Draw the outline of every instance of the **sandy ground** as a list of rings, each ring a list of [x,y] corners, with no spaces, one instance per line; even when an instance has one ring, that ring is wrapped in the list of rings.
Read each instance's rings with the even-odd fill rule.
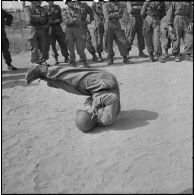
[[[2,82],[2,193],[9,193],[136,193],[187,193],[192,192],[192,127],[193,63],[186,62],[175,63],[172,58],[165,65],[158,62],[150,63],[148,59],[137,58],[137,51],[135,47],[132,60],[135,64],[124,65],[121,58],[117,58],[114,65],[107,67],[106,62],[92,65],[92,66],[105,69],[116,75],[120,85],[122,110],[117,120],[112,126],[105,128],[99,128],[88,134],[84,134],[77,129],[74,122],[76,110],[82,108],[86,97],[70,94],[60,90],[48,87],[44,81],[36,81],[30,86],[25,86],[24,80],[25,74],[29,66],[29,53],[13,57],[13,64],[21,68],[16,72],[9,72],[5,70],[6,66],[3,63]]]

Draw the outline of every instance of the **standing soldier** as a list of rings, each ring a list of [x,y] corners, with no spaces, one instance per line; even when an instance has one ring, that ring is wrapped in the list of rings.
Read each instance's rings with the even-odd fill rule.
[[[129,51],[130,51],[133,44],[134,39],[136,34],[137,34],[138,47],[139,51],[139,56],[142,57],[148,57],[147,55],[143,53],[143,51],[145,48],[145,46],[143,34],[142,32],[143,20],[141,16],[141,10],[143,3],[142,1],[130,1],[132,2],[127,2],[127,9],[129,16],[129,21],[126,27],[126,36],[129,42]]]
[[[142,7],[141,14],[144,20],[143,28],[143,32],[145,39],[148,52],[150,56],[150,61],[153,62],[154,62],[154,58],[153,53],[157,54],[157,58],[159,62],[164,63],[165,63],[164,59],[161,57],[162,51],[162,49],[160,39],[160,21],[162,17],[164,17],[166,11],[165,10],[165,6],[164,2],[158,1],[145,1]]]
[[[113,59],[114,55],[113,48],[113,41],[115,40],[118,46],[121,56],[123,56],[123,63],[127,63],[125,64],[131,63],[133,63],[128,60],[127,56],[128,54],[128,42],[125,36],[125,33],[122,31],[120,21],[119,23],[119,19],[121,19],[123,15],[123,8],[122,8],[120,3],[118,2],[107,2],[102,5],[105,22],[104,24],[105,34],[105,38],[106,48],[108,56],[107,55],[108,61],[108,65],[109,65],[113,64]]]
[[[76,66],[75,59],[75,44],[78,53],[80,57],[80,59],[83,63],[85,67],[89,67],[88,63],[86,61],[86,56],[84,51],[86,46],[86,42],[84,37],[82,35],[84,34],[84,30],[81,23],[81,13],[80,9],[76,8],[74,4],[74,2],[68,1],[66,3],[68,7],[64,8],[62,13],[63,15],[63,19],[66,26],[66,36],[67,44],[70,56],[70,58],[69,62],[72,66]]]
[[[96,42],[96,50],[98,54],[99,60],[99,61],[103,61],[102,55],[103,49],[103,45],[104,29],[104,17],[102,8],[102,4],[104,3],[100,2],[93,2],[92,6],[93,16],[94,14],[95,25],[94,34]]]
[[[46,11],[41,5],[41,2],[43,1],[32,1],[31,6],[30,6],[26,8],[27,20],[29,27],[30,32],[30,36],[28,39],[30,43],[31,57],[31,62],[34,63],[38,64],[42,64],[42,63],[47,65],[46,61],[49,57],[48,50],[48,40],[49,42],[48,33],[48,28],[49,30],[48,21],[48,15]],[[39,50],[41,53],[41,57],[39,57]]]
[[[2,43],[2,50],[3,56],[5,60],[5,62],[7,65],[7,69],[10,70],[16,70],[18,69],[11,64],[12,61],[11,56],[9,50],[9,41],[7,37],[5,29],[5,25],[11,26],[12,20],[13,20],[13,16],[7,12],[3,9],[1,10],[2,18],[2,29],[1,33],[2,33],[1,37]]]
[[[96,53],[95,49],[92,44],[90,32],[87,25],[93,21],[94,20],[93,15],[92,9],[91,9],[87,3],[78,1],[76,2],[75,3],[75,7],[79,9],[80,9],[81,13],[81,23],[84,30],[83,31],[83,37],[84,37],[86,41],[86,45],[87,49],[92,56],[92,60],[95,62],[98,62],[98,59],[95,53]],[[91,16],[90,17],[90,21],[87,21],[87,15]]]
[[[189,60],[191,61],[194,59],[192,58],[193,54],[193,8],[191,2],[186,2],[188,1],[184,2],[172,2],[172,4],[168,11],[167,16],[169,31],[175,30],[177,39],[174,41],[173,42],[173,54],[175,57],[175,61],[178,62],[180,61],[180,44],[181,38],[182,38],[184,42],[184,46],[185,60]]]
[[[49,34],[50,38],[50,43],[52,47],[53,55],[53,56],[55,60],[55,65],[59,64],[58,63],[58,55],[59,57],[56,47],[56,42],[57,40],[60,47],[62,55],[64,58],[64,62],[67,63],[68,63],[69,58],[67,57],[69,56],[67,48],[66,43],[65,33],[64,33],[60,24],[62,23],[62,14],[61,9],[59,5],[54,4],[54,1],[47,1],[48,3],[48,5],[44,7],[47,11],[49,18],[50,32]]]

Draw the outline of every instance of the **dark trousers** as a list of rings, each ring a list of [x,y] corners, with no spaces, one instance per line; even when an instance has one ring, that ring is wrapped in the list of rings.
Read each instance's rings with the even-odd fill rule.
[[[100,22],[98,23],[96,23],[95,26],[94,34],[96,42],[96,49],[97,53],[102,53],[103,51],[103,45],[104,29],[104,24]]]

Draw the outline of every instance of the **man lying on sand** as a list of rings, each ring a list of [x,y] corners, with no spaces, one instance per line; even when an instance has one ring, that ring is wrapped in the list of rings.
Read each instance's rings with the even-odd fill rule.
[[[76,114],[76,124],[79,129],[84,132],[90,131],[97,126],[106,126],[112,124],[116,119],[120,111],[120,93],[118,83],[114,75],[110,73],[103,70],[98,69],[86,68],[78,68],[54,66],[49,67],[44,65],[33,64],[29,69],[26,75],[26,81],[28,86],[31,82],[37,79],[41,79],[47,82],[48,86],[64,90],[70,93],[73,93],[79,95],[84,95],[89,96],[86,100],[84,104],[85,106],[85,110],[78,110]]]

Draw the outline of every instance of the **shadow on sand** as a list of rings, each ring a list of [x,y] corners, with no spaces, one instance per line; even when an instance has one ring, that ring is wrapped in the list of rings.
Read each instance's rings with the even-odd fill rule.
[[[150,120],[154,120],[158,118],[159,114],[155,112],[144,110],[130,110],[126,111],[121,111],[116,121],[111,126],[107,127],[99,127],[90,132],[91,134],[96,133],[100,133],[104,131],[113,130],[119,131],[122,130],[130,130],[148,125]]]

